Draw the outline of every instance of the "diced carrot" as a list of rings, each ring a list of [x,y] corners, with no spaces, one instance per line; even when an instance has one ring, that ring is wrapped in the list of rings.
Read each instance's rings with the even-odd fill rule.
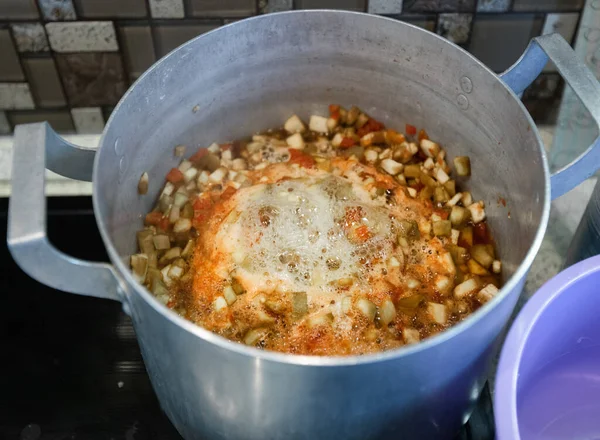
[[[191,162],[196,162],[206,155],[207,153],[208,155],[208,150],[205,148],[200,148],[197,152],[188,159]]]
[[[301,167],[308,168],[313,168],[316,162],[314,158],[310,155],[306,154],[299,150],[290,148],[289,150],[290,156],[289,164],[297,164]]]
[[[182,172],[178,169],[176,168],[172,168],[169,172],[166,177],[166,180],[174,184],[176,184],[183,181],[184,180],[184,176]]]
[[[335,120],[339,120],[340,116],[340,106],[338,105],[330,104],[329,107],[330,117]]]
[[[427,133],[424,129],[420,129],[422,130],[419,130],[418,139],[419,142],[424,139],[429,139],[429,137]]]
[[[407,135],[413,136],[417,134],[417,130],[416,127],[410,124],[406,124],[405,129]]]
[[[356,143],[355,139],[348,137],[344,137],[341,142],[340,144],[340,148],[348,148],[353,146],[357,144]]]

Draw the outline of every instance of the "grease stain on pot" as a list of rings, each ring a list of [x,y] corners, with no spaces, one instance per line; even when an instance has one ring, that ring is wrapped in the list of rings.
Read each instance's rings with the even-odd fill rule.
[[[460,80],[461,89],[466,93],[468,94],[472,92],[473,87],[472,82],[469,77],[465,76],[463,76]]]

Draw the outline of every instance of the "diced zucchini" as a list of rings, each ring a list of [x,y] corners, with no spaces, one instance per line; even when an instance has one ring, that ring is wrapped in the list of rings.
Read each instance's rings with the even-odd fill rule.
[[[448,201],[450,197],[449,196],[449,195],[444,187],[436,187],[434,191],[434,201],[438,203],[444,203]]]
[[[469,211],[463,207],[457,206],[453,206],[449,217],[450,223],[451,221],[452,226],[460,226],[468,220],[469,216]]]
[[[421,170],[419,165],[413,164],[415,165],[406,165],[404,168],[404,174],[406,178],[415,178],[420,177],[421,173]]]
[[[435,236],[450,236],[452,227],[451,222],[448,220],[439,220],[441,221],[436,221],[432,223],[433,232]]]
[[[154,246],[156,250],[165,250],[170,248],[170,243],[169,236],[165,234],[158,234],[154,236],[153,235],[153,240]]]
[[[467,266],[469,270],[469,272],[475,275],[484,276],[489,275],[489,272],[481,265],[476,261],[473,259],[471,259],[467,261]]]
[[[488,269],[492,264],[494,260],[493,255],[490,255],[486,245],[478,244],[472,246],[470,250],[471,256],[475,260],[485,268]]]

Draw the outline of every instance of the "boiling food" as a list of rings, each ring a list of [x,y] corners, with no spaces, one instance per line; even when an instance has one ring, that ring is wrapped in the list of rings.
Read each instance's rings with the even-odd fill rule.
[[[348,110],[331,104],[328,117],[312,115],[307,125],[294,114],[282,127],[244,140],[202,148],[169,172],[155,208],[145,216],[145,228],[137,233],[140,253],[130,257],[133,273],[159,300],[189,320],[227,338],[247,345],[289,353],[319,355],[351,355],[382,351],[413,343],[455,325],[499,292],[501,267],[486,222],[484,205],[458,186],[472,173],[469,157],[455,157],[449,167],[445,151],[424,132],[406,124],[405,134],[387,128],[355,107]],[[144,172],[137,187],[140,194],[146,193],[150,176]],[[177,146],[174,155],[184,157],[187,147]]]

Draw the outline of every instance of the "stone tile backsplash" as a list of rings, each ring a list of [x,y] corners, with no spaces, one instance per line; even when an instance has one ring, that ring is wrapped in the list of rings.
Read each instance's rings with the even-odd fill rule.
[[[507,68],[519,57],[531,38],[543,33],[558,32],[571,43],[575,37],[584,0],[0,0],[0,134],[11,133],[16,124],[47,120],[60,132],[99,133],[110,113],[128,87],[154,62],[187,40],[225,24],[253,15],[297,9],[332,8],[380,14],[416,25],[436,33],[468,50],[497,73]],[[541,77],[525,92],[523,100],[538,122],[551,123],[562,89],[562,82],[554,66],[549,63]]]

